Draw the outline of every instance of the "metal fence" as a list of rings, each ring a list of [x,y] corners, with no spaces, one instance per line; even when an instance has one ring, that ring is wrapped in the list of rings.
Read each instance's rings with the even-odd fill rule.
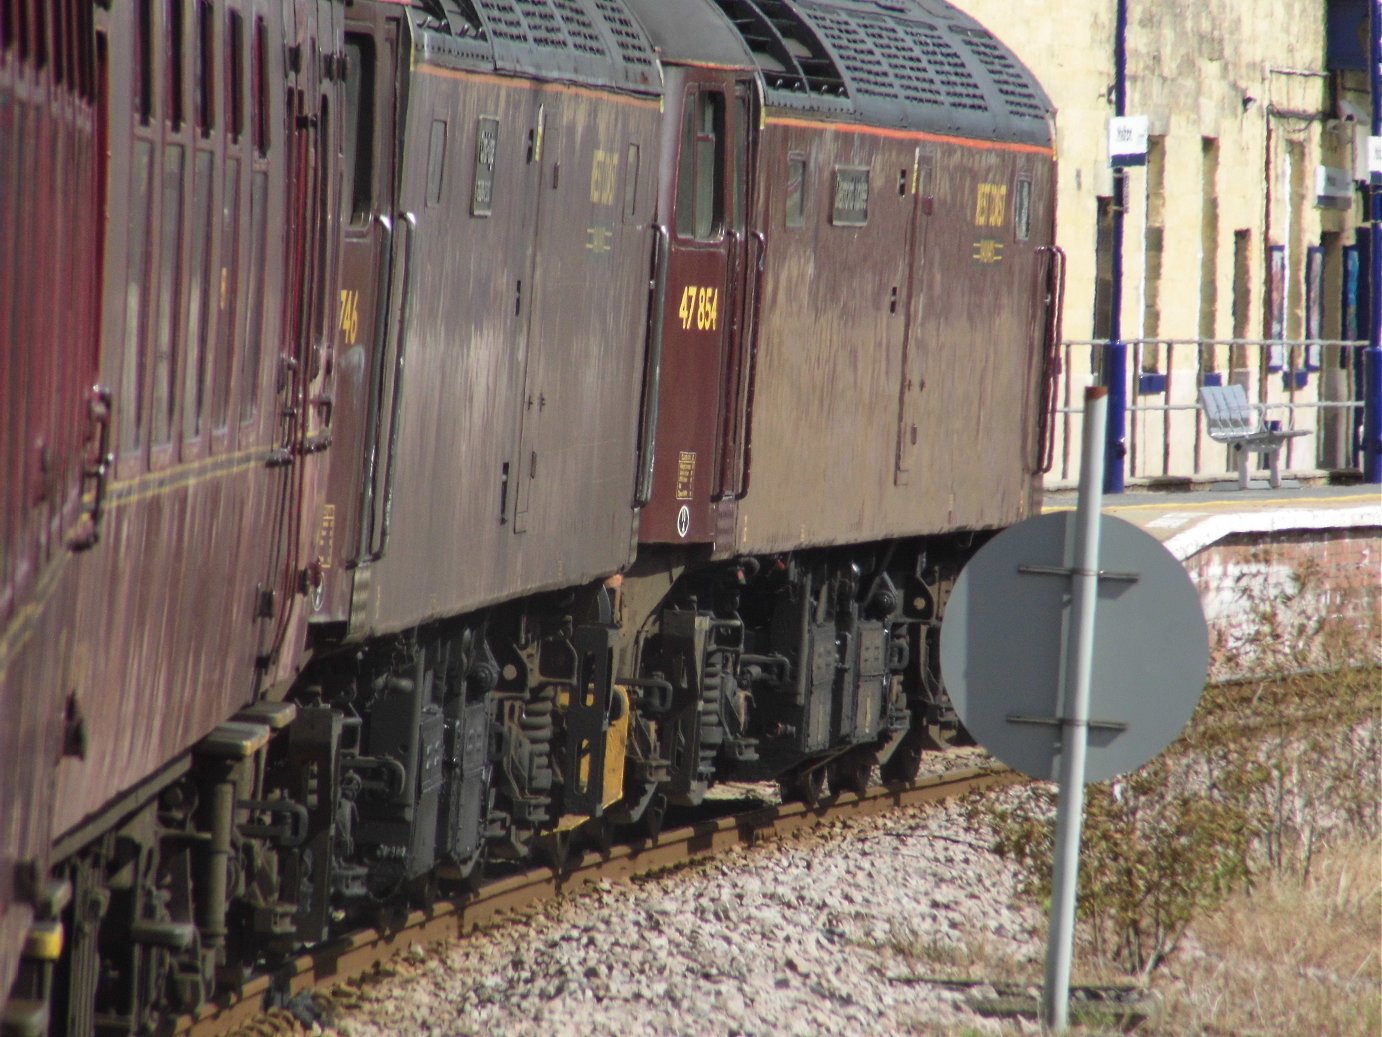
[[[1157,480],[1230,478],[1236,467],[1229,448],[1208,438],[1198,400],[1201,385],[1242,384],[1250,400],[1269,408],[1268,417],[1288,427],[1311,430],[1315,435],[1300,437],[1283,448],[1282,469],[1309,475],[1360,467],[1363,408],[1361,365],[1366,341],[1290,340],[1128,339],[1127,477]],[[1072,340],[1061,342],[1049,485],[1078,482],[1084,387],[1098,383],[1107,340]]]

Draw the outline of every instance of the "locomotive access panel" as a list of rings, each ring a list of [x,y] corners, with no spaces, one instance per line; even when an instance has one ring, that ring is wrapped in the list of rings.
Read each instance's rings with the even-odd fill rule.
[[[398,317],[403,338],[396,453],[389,476],[390,537],[382,556],[370,565],[363,609],[352,616],[351,636],[396,629],[546,588],[577,584],[621,568],[632,556],[638,384],[642,373],[658,108],[654,99],[563,84],[483,74],[418,61],[410,78],[405,137],[420,144],[404,149],[398,209],[415,214],[416,238],[408,248],[407,300]]]
[[[1034,331],[1040,311],[1034,249],[1050,242],[1050,213],[1034,213],[1030,240],[1018,242],[1009,221],[993,226],[997,214],[978,208],[981,196],[1011,196],[1020,174],[1034,179],[1033,198],[1046,197],[1053,169],[1048,152],[1028,146],[937,142],[932,194],[922,199],[925,246],[916,257],[907,371],[903,366],[908,208],[898,186],[915,169],[918,140],[840,129],[826,133],[785,118],[770,118],[763,138],[771,236],[767,261],[752,433],[752,490],[740,506],[735,551],[784,551],[801,542],[840,543],[931,530],[1001,526],[1022,518],[1030,507],[1029,445],[1022,424],[1034,401],[1036,364],[1012,361],[1039,346]],[[830,222],[837,170],[868,169],[871,211],[864,226]],[[787,227],[783,179],[793,154],[807,155],[804,227]],[[908,480],[897,480],[900,395],[905,400]]]

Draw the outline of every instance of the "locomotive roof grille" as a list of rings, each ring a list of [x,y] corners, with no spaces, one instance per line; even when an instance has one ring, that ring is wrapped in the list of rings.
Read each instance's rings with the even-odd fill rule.
[[[613,38],[626,64],[648,67],[652,67],[652,57],[646,40],[627,13],[615,0],[595,0],[595,5],[604,18],[606,27]]]
[[[873,122],[951,133],[1046,144],[1050,142],[1049,103],[1025,67],[982,27],[945,0],[714,0],[757,64],[770,103],[783,107],[828,112],[853,112]]]
[[[782,0],[714,0],[738,30],[758,63],[769,90],[813,96],[842,97],[847,95],[847,86],[833,56],[810,26],[793,7]]]
[[[1044,119],[1045,113],[1029,83],[1007,53],[999,46],[990,33],[983,30],[957,26],[952,30],[970,49],[990,74],[1010,113],[1019,117]]]
[[[649,40],[618,0],[414,0],[414,22],[425,38],[420,42],[429,59],[471,62],[482,55],[474,49],[477,41],[487,45],[484,55],[491,67],[545,78],[564,79],[644,91],[659,88],[661,75]],[[462,39],[470,41],[466,49],[458,49],[454,41]]]

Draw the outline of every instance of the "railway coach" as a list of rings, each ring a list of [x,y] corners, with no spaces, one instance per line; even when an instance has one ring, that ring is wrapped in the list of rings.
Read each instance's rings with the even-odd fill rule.
[[[940,0],[140,0],[127,4],[11,0],[0,55],[4,191],[5,405],[24,421],[6,425],[3,704],[23,724],[5,730],[1,959],[6,1033],[144,1030],[392,903],[426,903],[449,885],[634,824],[654,834],[668,803],[696,804],[717,779],[777,779],[792,796],[858,786],[875,764],[899,779],[954,728],[933,659],[948,586],[979,541],[1037,506],[1058,283],[1050,106],[1027,70],[984,28]]]

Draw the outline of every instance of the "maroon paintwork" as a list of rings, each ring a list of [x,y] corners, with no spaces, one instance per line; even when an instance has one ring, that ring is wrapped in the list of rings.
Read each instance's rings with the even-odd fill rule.
[[[768,238],[752,416],[752,491],[740,502],[734,534],[716,541],[719,553],[754,553],[1010,524],[1030,514],[1037,482],[1036,423],[1045,299],[1040,248],[1052,244],[1054,159],[1049,149],[819,123],[770,113],[761,143],[763,219]],[[839,166],[870,170],[869,214],[866,226],[835,226],[831,221],[833,171]],[[804,226],[786,227],[785,202],[789,157],[807,158]],[[1018,238],[1015,201],[1021,180],[1031,181],[1030,234]]]
[[[46,874],[55,767],[63,749],[64,680],[57,679],[68,647],[79,560],[71,551],[90,540],[90,526],[81,520],[83,475],[89,461],[90,391],[96,379],[96,286],[99,269],[99,146],[89,5],[16,0],[0,8],[0,302],[0,596],[0,930],[0,990],[8,990],[32,911],[27,897]],[[46,16],[67,19],[60,34]],[[11,204],[22,186],[24,205]]]
[[[755,132],[756,110],[751,72],[675,66],[667,71],[667,111],[662,134],[663,173],[660,212],[672,214],[666,232],[660,366],[652,493],[641,519],[640,539],[646,542],[707,543],[716,539],[716,502],[734,496],[744,488],[741,411],[745,328],[752,312],[754,278],[749,259],[761,253],[754,231],[745,227],[753,155],[746,149]],[[698,194],[698,183],[713,182],[715,195]]]
[[[231,7],[219,0],[202,6],[118,4],[98,14],[110,145],[106,190],[111,213],[105,245],[100,379],[112,392],[114,470],[108,488],[101,544],[84,559],[67,682],[86,733],[86,757],[65,759],[58,772],[56,831],[69,831],[99,814],[116,793],[132,789],[253,697],[267,675],[297,660],[278,661],[286,639],[298,643],[299,500],[313,478],[309,440],[320,433],[319,395],[335,317],[324,296],[336,178],[324,175],[323,158],[335,137],[333,86],[323,80],[318,35],[330,39],[341,9],[326,2],[254,2]],[[288,46],[302,54],[297,72],[283,66]],[[137,18],[150,10],[153,23],[142,33]]]
[[[142,806],[210,731],[256,697],[287,697],[325,713],[318,689],[291,685],[313,652],[366,641],[511,600],[539,614],[533,595],[588,584],[632,566],[639,542],[691,546],[629,597],[628,630],[655,616],[672,573],[692,560],[1000,526],[1033,508],[1043,294],[1038,250],[1051,243],[1054,164],[1047,148],[956,139],[761,110],[760,84],[748,64],[680,61],[642,82],[579,86],[555,69],[450,60],[477,36],[416,44],[410,19],[435,17],[397,2],[314,0],[10,1],[0,13],[0,403],[0,790],[0,991],[7,990],[30,913],[18,880],[45,875],[50,848],[71,856]],[[870,180],[867,221],[835,220],[838,170]],[[788,185],[800,163],[803,219],[787,221]],[[1019,234],[1013,199],[1030,184],[1030,234]]]
[[[347,622],[350,639],[395,630],[543,589],[577,585],[616,571],[633,557],[639,384],[642,377],[658,125],[656,100],[581,87],[455,70],[415,58],[401,80],[388,59],[410,49],[389,8],[355,11],[347,43],[376,53],[376,113],[402,120],[404,127],[376,124],[375,167],[387,166],[395,133],[421,144],[403,151],[401,169],[377,171],[370,206],[347,231],[341,295],[358,301],[358,330],[339,364],[336,422],[357,432],[333,446],[330,489],[315,518],[327,581],[320,621]],[[476,187],[477,153],[487,166],[493,152],[493,194]],[[383,333],[374,334],[376,309],[392,284]]]

